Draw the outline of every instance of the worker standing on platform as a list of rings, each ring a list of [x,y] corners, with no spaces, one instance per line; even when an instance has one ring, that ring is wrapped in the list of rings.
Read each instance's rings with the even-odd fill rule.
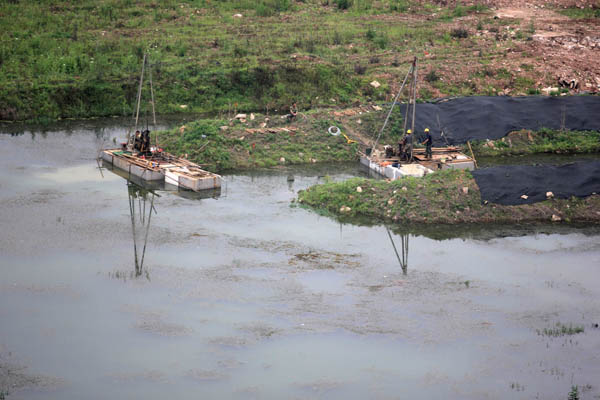
[[[430,133],[429,128],[425,128],[424,133],[425,131],[425,140],[421,143],[426,146],[426,158],[432,159],[432,137]]]
[[[412,130],[408,129],[402,141],[402,146],[404,150],[403,156],[402,158],[406,161],[411,161],[412,159]]]
[[[397,154],[399,158],[400,161],[402,161],[404,153],[404,138],[403,138],[398,141],[398,150]]]
[[[133,142],[134,146],[134,150],[139,151],[141,150],[142,142],[141,132],[138,130],[137,129],[134,135]]]

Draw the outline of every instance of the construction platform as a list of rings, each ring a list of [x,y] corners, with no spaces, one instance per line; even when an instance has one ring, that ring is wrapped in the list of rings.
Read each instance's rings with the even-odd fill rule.
[[[124,171],[131,177],[135,177],[147,182],[164,182],[182,188],[197,191],[220,188],[221,186],[221,176],[201,169],[200,166],[185,159],[177,157],[165,152],[155,152],[150,156],[138,156],[128,151],[120,149],[110,149],[102,151],[101,156],[102,160],[114,167],[118,168]]]
[[[476,167],[473,159],[460,152],[457,147],[432,147],[432,156],[430,159],[425,157],[425,148],[417,148],[413,150],[413,162],[400,161],[399,157],[383,158],[377,154],[366,155],[362,154],[360,158],[360,162],[371,170],[391,180],[395,180],[407,176],[420,177],[438,170],[449,169],[463,169],[472,170]]]

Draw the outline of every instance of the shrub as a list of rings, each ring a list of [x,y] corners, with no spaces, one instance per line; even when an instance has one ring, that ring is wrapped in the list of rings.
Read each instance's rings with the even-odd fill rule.
[[[239,58],[244,57],[248,54],[248,52],[246,48],[237,44],[236,44],[233,51],[234,55]]]
[[[351,7],[352,5],[352,0],[336,0],[336,4],[338,9],[345,10]]]
[[[388,43],[388,39],[387,35],[383,34],[380,34],[374,41],[374,42],[380,49],[384,49],[387,47]]]
[[[361,64],[357,64],[354,66],[354,70],[356,74],[361,75],[365,74],[367,67],[365,66],[359,65]]]
[[[369,27],[366,33],[366,38],[371,41],[375,39],[376,35],[376,31],[370,27]]]
[[[461,39],[462,38],[467,38],[468,36],[468,32],[466,29],[462,28],[456,28],[451,31],[450,35],[455,38]]]
[[[467,12],[466,8],[459,3],[458,3],[452,13],[452,16],[455,17],[461,17],[466,15],[467,13]]]
[[[335,31],[333,37],[333,44],[337,45],[341,45],[343,42],[343,38],[340,32],[339,31]]]
[[[274,10],[263,3],[257,3],[255,9],[256,15],[262,17],[266,17],[271,16],[274,14]]]
[[[290,8],[290,0],[262,0],[264,1],[257,2],[255,8],[256,14],[257,16],[266,17],[274,15],[276,13],[288,11]]]
[[[435,70],[431,70],[425,77],[425,79],[426,81],[431,83],[439,80],[440,78],[437,74]]]
[[[404,0],[390,0],[389,3],[389,7],[390,11],[404,12],[408,11],[409,5],[408,1]]]

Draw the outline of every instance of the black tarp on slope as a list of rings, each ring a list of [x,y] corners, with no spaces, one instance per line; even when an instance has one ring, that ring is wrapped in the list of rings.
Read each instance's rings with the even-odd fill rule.
[[[600,193],[600,161],[591,161],[567,164],[560,166],[545,165],[541,166],[501,166],[479,169],[471,172],[480,188],[482,200],[505,205],[529,204],[545,200],[547,191],[552,191],[555,198],[585,197],[595,193]],[[528,196],[527,200],[520,198],[524,194]]]
[[[445,141],[440,136],[440,125],[450,145],[460,144],[470,140],[500,139],[512,131],[523,129],[537,130],[541,128],[561,129],[563,115],[566,130],[600,130],[600,96],[575,96],[553,97],[539,96],[517,97],[497,96],[493,97],[483,96],[474,96],[421,104],[417,104],[416,110],[415,131],[420,136],[425,128],[429,126],[436,145],[445,145]],[[401,103],[400,107],[403,116],[406,105]]]

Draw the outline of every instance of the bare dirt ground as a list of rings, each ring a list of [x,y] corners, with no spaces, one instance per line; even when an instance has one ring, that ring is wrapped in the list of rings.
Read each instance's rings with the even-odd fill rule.
[[[436,44],[425,50],[422,65],[426,74],[434,70],[440,79],[434,82],[424,81],[420,89],[424,89],[435,97],[447,95],[448,90],[442,82],[459,87],[457,94],[526,95],[537,89],[544,93],[544,88],[568,89],[571,94],[586,92],[597,93],[600,89],[600,18],[572,18],[559,12],[568,8],[597,9],[600,5],[597,1],[585,0],[563,0],[552,2],[541,0],[526,1],[518,0],[497,0],[485,3],[489,8],[488,12],[481,14],[472,14],[454,19],[450,24],[440,24],[438,30],[442,32],[457,29],[466,29],[470,39],[463,39],[461,46],[448,55],[448,50]],[[442,1],[439,6],[452,6],[452,2]]]
[[[543,72],[543,77],[554,76],[557,80],[579,80],[579,90],[597,91],[600,84],[600,26],[597,21],[591,19],[575,21],[568,17],[548,8],[545,1],[530,2],[514,2],[509,6],[499,8],[494,14],[500,18],[514,18],[520,20],[520,29],[527,29],[527,26],[533,26],[535,30],[532,36],[533,40],[525,44],[525,51],[530,52],[534,57],[541,57],[543,62],[534,62],[536,72]],[[573,7],[579,2],[565,1],[562,7]],[[587,7],[592,6],[584,3],[576,6]]]

